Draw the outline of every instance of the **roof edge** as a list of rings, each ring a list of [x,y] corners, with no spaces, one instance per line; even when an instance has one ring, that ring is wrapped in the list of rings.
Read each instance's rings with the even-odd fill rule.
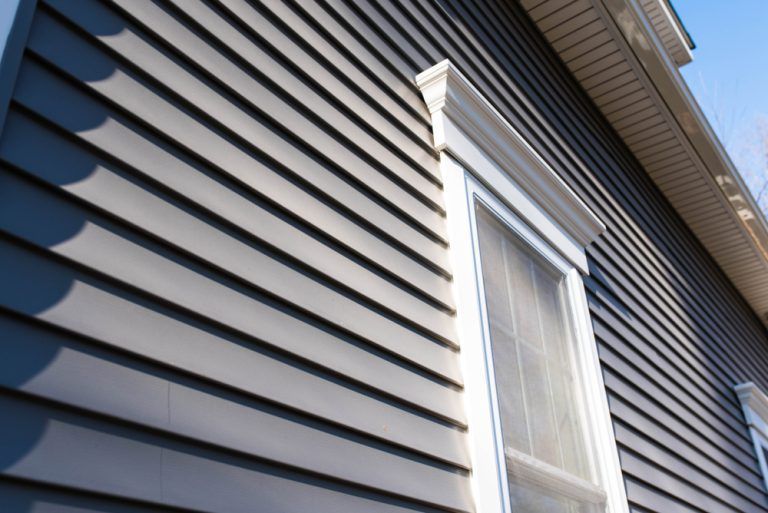
[[[689,49],[692,50],[696,49],[696,44],[692,37],[690,33],[687,29],[682,19],[671,0],[662,0],[665,2],[669,9],[684,38]]]
[[[594,0],[594,4],[610,18],[633,53],[633,58],[638,62],[658,96],[659,108],[667,112],[677,125],[677,131],[698,158],[697,166],[702,174],[706,173],[709,182],[751,243],[756,256],[760,259],[764,272],[768,274],[768,224],[747,187],[686,84],[677,67],[672,60],[637,0]],[[764,323],[768,323],[768,312],[755,309]]]

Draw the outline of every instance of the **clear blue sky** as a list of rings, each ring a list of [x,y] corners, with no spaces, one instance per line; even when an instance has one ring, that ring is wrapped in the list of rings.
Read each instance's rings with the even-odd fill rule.
[[[708,118],[748,183],[756,183],[768,173],[768,163],[765,158],[765,151],[768,147],[760,148],[758,133],[763,125],[768,129],[768,0],[671,0],[696,45],[693,62],[683,67],[681,71]]]

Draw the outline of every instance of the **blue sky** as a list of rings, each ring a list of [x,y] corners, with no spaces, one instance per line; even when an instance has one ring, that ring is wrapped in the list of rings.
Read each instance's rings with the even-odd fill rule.
[[[768,138],[768,0],[671,0],[696,45],[693,62],[683,67],[681,71],[689,86],[747,182],[753,189],[768,178],[767,146],[760,146],[760,136],[763,131]],[[768,207],[768,192],[760,203]]]

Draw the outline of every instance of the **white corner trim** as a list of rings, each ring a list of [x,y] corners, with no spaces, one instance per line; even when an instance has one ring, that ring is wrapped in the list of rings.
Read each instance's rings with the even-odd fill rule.
[[[423,95],[432,117],[435,148],[445,150],[474,170],[477,166],[472,162],[466,162],[474,155],[467,156],[466,146],[467,140],[482,151],[484,158],[491,160],[515,181],[534,204],[538,205],[582,250],[606,229],[600,220],[567,185],[547,163],[483,96],[449,60],[444,60],[418,75],[415,80]],[[536,229],[546,234],[536,222],[531,222]]]

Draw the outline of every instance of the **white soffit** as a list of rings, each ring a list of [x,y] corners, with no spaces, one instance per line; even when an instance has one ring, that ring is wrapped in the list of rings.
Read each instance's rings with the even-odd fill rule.
[[[523,6],[561,58],[657,185],[764,323],[768,324],[768,225],[684,82],[677,64],[642,4],[644,0],[520,0]],[[658,7],[665,0],[654,0]]]
[[[667,0],[640,0],[641,5],[656,33],[661,40],[665,48],[678,66],[682,66],[692,61],[693,57],[691,51],[691,43],[684,31],[676,15],[672,12]]]

